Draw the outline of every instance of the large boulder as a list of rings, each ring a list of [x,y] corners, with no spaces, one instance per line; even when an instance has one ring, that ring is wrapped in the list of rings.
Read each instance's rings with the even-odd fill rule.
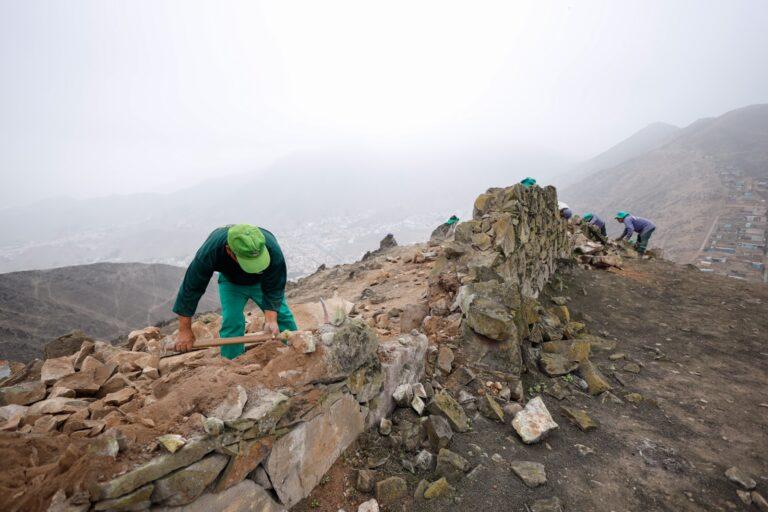
[[[268,458],[265,467],[276,493],[283,505],[290,508],[309,494],[344,450],[361,434],[365,427],[365,415],[355,398],[349,394],[344,394],[341,398],[316,417],[298,426],[276,441]]]
[[[380,362],[383,379],[381,390],[377,396],[371,400],[369,404],[370,410],[367,422],[368,426],[376,425],[393,411],[395,407],[393,395],[397,387],[403,384],[413,384],[419,381],[424,373],[424,359],[428,344],[428,340],[425,335],[421,334],[416,336],[404,335],[392,340],[382,341],[378,348],[378,358]]]
[[[324,360],[330,376],[346,376],[362,366],[375,356],[378,345],[378,340],[372,330],[360,320],[348,320],[330,336],[326,335],[322,336],[324,347]]]

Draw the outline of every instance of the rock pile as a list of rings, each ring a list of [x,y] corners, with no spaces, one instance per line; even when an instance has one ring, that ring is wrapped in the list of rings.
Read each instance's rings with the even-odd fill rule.
[[[37,378],[0,388],[2,441],[17,482],[14,495],[2,498],[4,510],[58,510],[143,510],[152,506],[164,511],[186,504],[192,510],[216,510],[215,503],[226,503],[234,511],[255,501],[261,504],[259,510],[278,510],[292,506],[308,494],[348,445],[370,424],[378,423],[394,409],[393,390],[420,381],[427,342],[425,335],[405,335],[382,343],[363,322],[346,318],[337,326],[327,324],[314,331],[291,333],[285,344],[276,340],[257,345],[233,362],[220,358],[214,349],[165,356],[158,348],[162,341],[157,327],[130,333],[127,350],[97,341],[85,340],[75,354],[45,360]],[[202,337],[211,332],[219,320],[213,315],[194,327]],[[47,456],[29,458],[28,449],[45,444]]]

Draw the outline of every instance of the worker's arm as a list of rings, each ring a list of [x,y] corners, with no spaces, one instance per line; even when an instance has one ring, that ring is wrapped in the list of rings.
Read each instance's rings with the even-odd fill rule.
[[[191,326],[192,318],[213,274],[213,263],[214,257],[205,243],[190,264],[186,272],[178,293],[173,309],[179,318],[179,331],[176,349],[182,351],[190,349],[195,340]]]
[[[175,350],[185,352],[193,348],[195,340],[195,336],[192,330],[192,318],[187,316],[179,316],[179,332],[175,346]]]
[[[284,300],[284,296],[287,279],[287,268],[283,257],[279,250],[275,251],[270,251],[271,264],[262,276],[261,285],[264,301],[265,329],[276,335],[280,333],[277,322],[277,312],[280,308]]]

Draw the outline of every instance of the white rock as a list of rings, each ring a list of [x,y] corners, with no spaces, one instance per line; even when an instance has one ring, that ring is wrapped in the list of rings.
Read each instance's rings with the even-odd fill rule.
[[[394,409],[395,403],[392,396],[398,385],[405,383],[418,383],[423,376],[425,355],[428,345],[428,338],[422,334],[416,333],[409,336],[402,336],[397,340],[381,341],[378,348],[378,354],[384,376],[384,382],[381,391],[378,396],[369,402],[372,406],[367,419],[368,426],[378,425],[381,419],[389,416]],[[410,406],[408,401],[405,406]]]
[[[358,512],[379,512],[379,506],[377,500],[372,498],[372,499],[361,504],[358,508]]]
[[[392,397],[397,405],[401,407],[408,407],[413,398],[413,392],[411,384],[399,384],[395,390],[392,395]]]
[[[427,399],[427,393],[425,389],[423,384],[420,382],[418,382],[412,385],[412,389],[414,396],[419,397],[423,399]]]
[[[425,404],[423,400],[419,397],[418,396],[414,396],[412,401],[411,402],[411,406],[416,413],[420,416],[423,414],[425,408]]]
[[[241,385],[238,385],[234,388],[230,388],[224,401],[206,416],[211,416],[216,417],[224,421],[229,421],[237,419],[242,415],[243,409],[248,399],[246,391]]]
[[[512,425],[525,444],[530,444],[538,442],[545,438],[550,432],[559,426],[555,423],[540,396],[538,396],[528,402],[523,410],[517,413],[512,421]]]

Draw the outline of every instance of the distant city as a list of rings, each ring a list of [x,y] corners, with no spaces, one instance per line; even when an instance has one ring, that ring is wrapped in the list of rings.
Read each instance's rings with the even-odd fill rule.
[[[728,192],[723,211],[716,219],[696,259],[696,265],[701,271],[721,274],[735,279],[768,282],[766,243],[768,232],[768,181],[752,177],[735,167],[729,166],[718,172]]]

